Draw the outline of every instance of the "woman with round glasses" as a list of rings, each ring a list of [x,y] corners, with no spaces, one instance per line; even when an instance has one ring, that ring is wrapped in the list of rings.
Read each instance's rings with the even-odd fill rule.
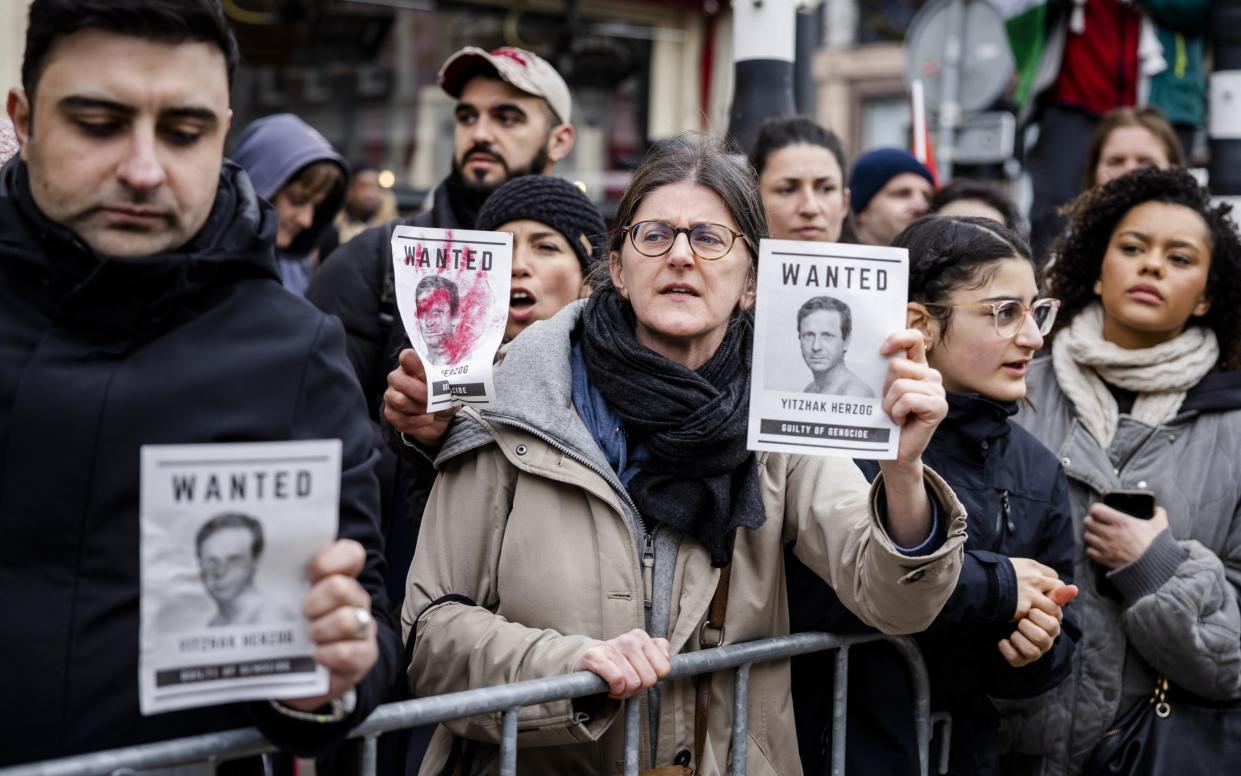
[[[872,489],[849,460],[752,453],[746,447],[756,247],[766,227],[752,174],[729,158],[718,141],[688,137],[653,148],[636,171],[618,207],[608,280],[591,297],[530,328],[513,342],[496,374],[497,407],[460,412],[438,456],[439,478],[430,498],[409,580],[402,622],[413,641],[408,677],[416,694],[428,695],[589,669],[607,681],[609,694],[522,709],[518,722],[518,769],[529,773],[616,773],[622,769],[624,748],[619,699],[641,695],[640,768],[681,765],[705,776],[728,770],[734,678],[730,672],[660,684],[674,654],[787,633],[782,547],[796,542],[798,556],[839,589],[842,600],[865,621],[887,632],[913,632],[929,624],[955,584],[965,519],[951,491],[921,463],[921,451],[946,409],[938,377],[926,364],[917,332],[893,333],[882,351],[893,356],[884,408],[903,429],[899,452]],[[787,662],[756,664],[750,672],[747,761],[750,774],[799,773],[791,716]],[[492,714],[448,723],[437,731],[421,772],[496,772],[501,716]]]
[[[1053,331],[1052,356],[1029,366],[1030,400],[1017,419],[1058,455],[1067,473],[1076,545],[1074,576],[1083,593],[1074,607],[1082,630],[1071,680],[1035,703],[1012,704],[1012,741],[1017,752],[1046,758],[1014,756],[1009,772],[1077,774],[1125,710],[1148,703],[1160,674],[1170,682],[1173,706],[1188,693],[1214,700],[1241,700],[1241,477],[1241,373],[1234,371],[1241,362],[1241,245],[1226,206],[1214,207],[1207,192],[1184,171],[1145,169],[1090,190],[1072,205],[1070,226],[1058,246],[1049,289],[1063,304]],[[1154,515],[1130,515],[1102,504],[1109,491],[1142,490],[1154,495]],[[1220,774],[1236,763],[1217,763]]]
[[[1073,543],[1067,481],[1056,456],[1011,419],[1026,394],[1025,374],[1055,320],[1059,301],[1039,298],[1035,267],[1028,246],[1018,233],[988,218],[929,216],[914,222],[892,244],[910,251],[909,325],[923,336],[929,364],[942,375],[950,411],[924,452],[924,461],[944,477],[966,506],[969,524],[964,564],[956,589],[933,625],[917,637],[928,667],[933,711],[948,713],[952,727],[935,726],[930,762],[948,761],[948,774],[998,775],[1000,714],[989,699],[1032,697],[1051,688],[1067,676],[1077,631],[1062,608],[1077,594],[1071,582]],[[891,647],[879,643],[852,651],[846,773],[918,773],[913,699],[900,657]],[[816,704],[802,686],[830,687],[831,661],[818,656],[819,666],[796,669],[794,691],[805,771],[820,773],[830,757],[830,700]],[[852,630],[861,626],[839,607],[830,591],[823,587],[816,595],[802,594],[819,606],[819,629]],[[871,477],[878,471],[870,461],[858,464]]]

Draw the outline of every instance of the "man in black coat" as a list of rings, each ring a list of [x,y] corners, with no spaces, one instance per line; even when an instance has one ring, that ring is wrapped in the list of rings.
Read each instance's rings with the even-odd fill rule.
[[[383,590],[374,451],[362,394],[348,364],[341,324],[281,288],[274,260],[275,213],[257,197],[243,171],[221,157],[229,119],[229,83],[238,50],[215,0],[37,0],[31,5],[21,89],[10,91],[7,104],[22,149],[0,171],[0,633],[0,740],[0,766],[255,724],[275,743],[307,755],[332,743],[372,710],[396,674],[400,651]],[[310,587],[302,602],[318,662],[330,671],[330,690],[322,696],[273,702],[236,703],[142,717],[138,705],[140,447],[144,445],[337,438],[342,444],[339,538],[316,554],[307,569]]]

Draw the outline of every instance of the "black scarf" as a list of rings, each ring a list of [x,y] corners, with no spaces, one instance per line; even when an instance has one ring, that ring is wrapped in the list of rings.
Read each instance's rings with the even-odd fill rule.
[[[636,322],[631,306],[611,288],[596,290],[584,309],[581,342],[588,378],[622,420],[633,445],[645,443],[652,457],[639,465],[641,472],[630,482],[629,493],[644,518],[692,535],[709,551],[714,566],[721,567],[729,561],[736,527],[759,528],[765,520],[754,454],[746,448],[752,338],[750,315],[742,314],[729,328],[718,350],[705,365],[694,371],[665,358],[635,341]]]

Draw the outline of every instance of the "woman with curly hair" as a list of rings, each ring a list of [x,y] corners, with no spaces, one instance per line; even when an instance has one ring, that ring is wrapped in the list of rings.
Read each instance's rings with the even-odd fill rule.
[[[1063,301],[1049,358],[1032,363],[1029,374],[1029,402],[1017,419],[1056,453],[1067,473],[1078,541],[1074,577],[1082,592],[1074,606],[1082,631],[1071,679],[1036,702],[1011,705],[1010,745],[1015,754],[1007,772],[1019,772],[1042,756],[1042,774],[1077,774],[1126,709],[1148,702],[1160,674],[1178,691],[1213,700],[1241,699],[1241,615],[1238,590],[1241,580],[1241,481],[1235,469],[1241,456],[1241,372],[1233,371],[1241,358],[1241,245],[1227,207],[1213,207],[1207,193],[1184,171],[1145,169],[1090,190],[1071,206],[1071,225],[1057,247],[1058,259],[1051,271],[1049,295]],[[1131,516],[1100,503],[1111,490],[1152,491],[1157,505],[1149,519]]]

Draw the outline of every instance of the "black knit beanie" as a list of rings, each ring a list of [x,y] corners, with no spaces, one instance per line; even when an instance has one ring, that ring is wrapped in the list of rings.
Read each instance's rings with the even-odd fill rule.
[[[508,181],[494,191],[487,199],[478,217],[475,229],[491,232],[511,221],[529,219],[548,225],[561,234],[576,253],[584,275],[589,272],[594,262],[601,257],[603,244],[606,239],[606,227],[597,207],[576,185],[560,178],[537,175],[526,175]]]

